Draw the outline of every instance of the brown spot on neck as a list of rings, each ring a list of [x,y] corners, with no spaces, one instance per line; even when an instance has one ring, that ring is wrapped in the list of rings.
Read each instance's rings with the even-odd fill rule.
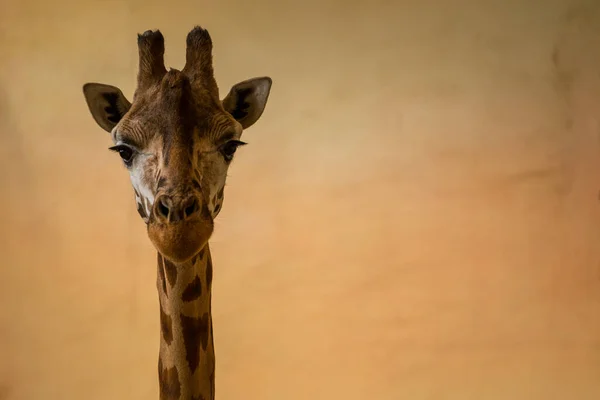
[[[190,302],[196,300],[201,296],[202,292],[202,288],[201,281],[197,275],[192,282],[188,284],[182,295],[182,300],[185,302]]]
[[[184,314],[180,314],[181,322],[181,329],[186,350],[186,359],[191,372],[193,374],[198,366],[200,359],[200,345],[202,345],[203,352],[206,352],[209,336],[209,316],[207,312],[198,318],[185,316]]]
[[[166,314],[163,310],[162,305],[159,305],[160,309],[160,322],[162,335],[164,340],[167,345],[170,345],[173,339],[172,320],[170,316]]]
[[[176,367],[168,368],[163,368],[163,364],[162,359],[159,359],[158,367],[159,379],[160,400],[179,400],[181,393],[181,386],[178,372]]]

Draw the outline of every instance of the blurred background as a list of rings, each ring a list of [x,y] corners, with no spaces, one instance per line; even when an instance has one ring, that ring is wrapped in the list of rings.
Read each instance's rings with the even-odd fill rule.
[[[319,1],[81,1],[1,0],[0,25],[0,400],[73,399],[158,399],[159,308],[156,287],[156,255],[137,213],[130,181],[117,155],[109,153],[110,137],[95,124],[80,89],[88,81],[118,85],[131,100],[137,69],[137,33],[159,28],[166,38],[166,67],[183,68],[186,35],[197,23],[208,29],[213,39],[215,75],[223,97],[234,83],[256,76],[270,75],[275,83],[263,118],[243,135],[249,145],[240,150],[230,170],[224,205],[212,242],[215,276],[213,292],[218,398],[256,400],[345,399],[462,399],[593,400],[600,398],[600,2],[571,0]]]

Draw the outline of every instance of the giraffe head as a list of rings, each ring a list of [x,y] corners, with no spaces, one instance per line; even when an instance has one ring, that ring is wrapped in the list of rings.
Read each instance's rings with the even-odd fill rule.
[[[98,125],[110,133],[114,144],[110,149],[116,152],[129,173],[139,213],[147,226],[148,235],[158,252],[171,261],[179,263],[189,260],[205,246],[213,231],[213,222],[222,207],[227,171],[237,149],[244,144],[240,139],[243,130],[251,126],[260,118],[266,105],[272,82],[268,77],[250,79],[234,85],[224,99],[220,99],[212,68],[212,43],[209,32],[196,26],[187,36],[186,65],[181,71],[173,69],[167,71],[164,64],[164,39],[160,31],[148,31],[138,36],[139,66],[137,85],[132,101],[128,101],[119,88],[99,83],[86,83],[82,89],[91,114]]]

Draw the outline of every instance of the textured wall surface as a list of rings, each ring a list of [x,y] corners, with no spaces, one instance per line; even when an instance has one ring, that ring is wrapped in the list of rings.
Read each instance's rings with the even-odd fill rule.
[[[213,38],[216,76],[223,96],[236,81],[268,74],[275,82],[264,117],[243,136],[250,144],[239,151],[230,171],[225,203],[212,242],[215,276],[213,292],[218,398],[256,400],[342,399],[597,400],[600,396],[600,6],[596,1],[541,0],[535,1],[274,1],[80,1],[2,0],[0,21],[0,400],[157,399],[158,312],[155,253],[137,213],[128,177],[117,155],[109,153],[110,137],[93,122],[80,87],[89,80],[119,85],[131,99],[137,66],[136,34],[157,27],[166,35],[166,66],[183,67],[186,34],[196,23],[208,28]]]

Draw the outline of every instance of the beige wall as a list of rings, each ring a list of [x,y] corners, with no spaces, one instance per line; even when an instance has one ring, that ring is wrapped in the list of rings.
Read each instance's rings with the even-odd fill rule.
[[[216,75],[223,94],[237,81],[268,74],[275,82],[264,118],[244,136],[248,143],[231,167],[225,204],[212,244],[215,263],[214,316],[217,353],[217,394],[220,399],[294,400],[305,399],[461,399],[591,400],[600,398],[600,124],[600,6],[594,1],[304,1],[129,1],[3,0],[0,15],[0,251],[0,399],[157,399],[158,308],[155,281],[155,254],[138,216],[128,178],[117,157],[107,151],[109,136],[93,123],[80,88],[87,80],[116,84],[131,98],[137,63],[136,33],[159,27],[166,37],[168,67],[183,67],[185,35],[197,23],[209,29],[213,37]]]

